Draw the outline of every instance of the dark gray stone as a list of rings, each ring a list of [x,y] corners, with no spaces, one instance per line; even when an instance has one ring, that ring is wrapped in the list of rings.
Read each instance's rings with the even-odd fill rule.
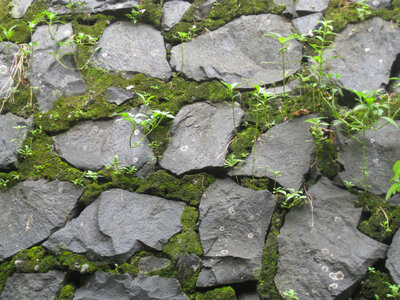
[[[124,10],[125,11],[134,7],[141,3],[139,0],[128,0],[130,1],[122,0],[111,0],[113,1],[95,0],[52,0],[50,4],[49,10],[53,12],[60,14],[66,14],[71,13],[70,9],[65,6],[71,2],[76,4],[80,2],[85,5],[76,7],[77,12],[95,13],[106,12],[116,12],[120,10]]]
[[[216,2],[217,4],[218,0],[207,0],[196,8],[193,13],[194,16],[197,21],[198,19],[198,21],[206,19],[210,13]]]
[[[391,277],[396,284],[400,284],[400,231],[398,230],[394,236],[388,252],[388,253],[385,266],[389,270]]]
[[[9,42],[1,42],[0,45],[0,99],[8,98],[12,96],[12,90],[14,87],[14,81],[11,75],[9,66],[12,65],[13,61],[17,58],[17,54],[19,53],[19,49],[17,45]],[[2,107],[0,104],[0,108]]]
[[[6,192],[0,193],[0,206],[2,209],[2,221],[0,224],[0,261],[12,256],[19,251],[32,246],[44,240],[56,230],[64,225],[71,213],[78,199],[83,192],[83,188],[74,186],[72,183],[67,182],[55,181],[47,182],[43,180],[35,181],[30,180],[19,183]]]
[[[192,278],[201,266],[201,258],[196,255],[192,253],[183,253],[179,258],[176,264],[175,269],[175,270],[179,270],[179,272],[177,276],[177,279],[182,283],[186,282]]]
[[[379,195],[385,194],[391,185],[390,181],[393,176],[392,169],[395,162],[400,159],[400,131],[391,124],[388,124],[378,130],[369,130],[365,132],[366,146],[366,168],[369,173],[367,176],[367,181],[370,186],[369,192]],[[344,165],[344,171],[338,175],[342,181],[346,180],[351,182],[361,189],[362,187],[358,180],[364,183],[364,176],[362,172],[363,163],[362,144],[359,142],[346,136],[342,132],[337,132],[336,139],[339,150],[338,160]],[[362,140],[361,132],[357,137]],[[400,126],[400,121],[397,121],[398,126]]]
[[[161,258],[153,256],[148,256],[140,259],[138,269],[139,267],[139,272],[145,273],[148,272],[154,272],[162,270],[169,267],[171,264],[170,260],[165,258]]]
[[[6,169],[13,168],[18,166],[18,154],[17,149],[21,148],[26,137],[28,130],[30,130],[32,126],[31,119],[26,120],[11,113],[0,115],[0,169]]]
[[[286,36],[293,33],[293,26],[282,17],[270,14],[243,16],[214,31],[205,33],[183,44],[183,73],[188,77],[198,81],[217,78],[230,84],[240,83],[239,87],[253,87],[253,83],[262,84],[270,84],[275,82],[282,81],[282,58],[279,52],[281,44],[273,38],[264,35],[273,32]],[[302,46],[300,42],[293,40],[286,45],[289,46],[286,53],[286,77],[299,70],[302,52]],[[176,45],[171,52],[171,67],[180,72],[182,62],[181,55],[181,45]]]
[[[30,6],[33,1],[34,0],[12,0],[12,7],[10,13],[10,15],[14,18],[22,18],[25,14],[27,10]]]
[[[374,240],[359,232],[357,228],[363,208],[355,208],[353,203],[357,200],[356,196],[335,186],[327,178],[323,178],[308,191],[312,197],[312,206],[306,205],[293,209],[286,215],[284,224],[278,237],[279,256],[278,265],[278,270],[275,280],[276,286],[281,293],[292,288],[300,299],[348,299],[357,282],[363,279],[369,267],[379,259],[385,258],[387,246]]]
[[[304,13],[310,13],[325,12],[328,7],[329,3],[330,0],[317,0],[319,1],[311,0],[298,0],[296,4],[295,5],[295,9],[299,14]]]
[[[191,5],[189,2],[174,0],[175,1],[170,1],[165,3],[163,7],[162,26],[163,30],[168,31],[175,25],[178,24],[185,12],[188,10]]]
[[[65,96],[70,96],[83,94],[87,89],[86,85],[76,67],[72,53],[75,49],[71,46],[65,46],[61,48],[50,36],[49,31],[53,32],[54,38],[58,41],[65,42],[71,38],[73,31],[71,23],[64,24],[59,24],[55,25],[50,29],[46,26],[39,26],[34,34],[32,39],[33,43],[38,43],[33,52],[34,57],[32,65],[32,75],[30,79],[31,85],[38,88],[34,90],[41,110],[45,112],[53,108],[55,101],[59,98]],[[60,64],[57,59],[64,62],[68,69]],[[57,58],[49,53],[56,53]]]
[[[77,253],[82,253],[93,259],[111,262],[123,262],[136,252],[150,248],[161,251],[163,244],[171,237],[182,229],[180,218],[185,206],[183,202],[170,201],[157,197],[129,192],[118,189],[113,189],[102,193],[96,201],[91,204],[75,219],[62,229],[53,234],[43,245],[55,253],[65,250]]]
[[[313,35],[312,31],[318,27],[318,22],[322,20],[323,18],[323,14],[321,13],[316,13],[312,14],[297,18],[292,21],[294,25],[301,34],[307,34],[311,36]]]
[[[287,188],[300,189],[312,163],[315,150],[315,145],[312,137],[309,131],[310,124],[304,121],[315,117],[315,115],[307,115],[299,118],[292,119],[287,122],[279,124],[273,127],[265,133],[261,135],[252,151],[255,151],[255,159],[253,165],[253,152],[248,156],[245,162],[238,164],[236,168],[232,169],[228,174],[234,176],[252,176],[253,172],[255,177],[267,177],[275,180],[275,175],[271,171],[280,171],[281,175],[276,180],[279,184]]]
[[[253,293],[250,292],[241,294],[238,296],[238,300],[260,300],[260,296],[255,292]]]
[[[203,196],[200,203],[200,220],[199,233],[204,253],[203,266],[196,283],[196,287],[208,287],[247,281],[256,279],[254,272],[261,269],[261,260],[266,234],[275,205],[274,196],[268,191],[256,191],[239,186],[230,179],[218,180],[209,187]]]
[[[57,271],[51,271],[47,273],[29,274],[14,273],[13,275],[8,278],[4,287],[3,291],[0,296],[0,300],[10,300],[14,299],[35,300],[41,299],[45,300],[56,299],[57,296],[63,284],[65,276],[65,273]]]
[[[118,163],[119,167],[127,167],[134,166],[139,170],[135,174],[140,177],[145,176],[155,163],[155,157],[146,138],[137,148],[130,148],[129,141],[132,129],[129,122],[118,117],[112,120],[102,121],[84,121],[73,127],[69,130],[54,137],[56,149],[59,152],[60,156],[76,167],[82,169],[98,170],[105,166],[113,164],[115,155],[118,155]],[[142,129],[137,128],[133,136],[132,143],[138,143],[143,136]],[[132,113],[137,113],[137,108]]]
[[[235,105],[235,124],[233,124],[233,117],[232,106],[224,103],[213,104],[206,102],[200,102],[185,106],[179,111],[175,118],[171,129],[172,139],[167,149],[164,153],[160,165],[174,173],[179,175],[194,170],[199,170],[208,167],[223,167],[225,157],[227,153],[228,144],[234,136],[234,129],[239,126],[244,113],[239,105]]]
[[[125,102],[133,98],[135,94],[124,89],[112,86],[106,90],[105,98],[108,103],[114,103],[118,105],[120,105]]]
[[[97,46],[102,48],[96,53],[94,65],[105,69],[113,73],[118,73],[128,78],[138,73],[142,73],[150,77],[154,77],[162,79],[169,79],[171,75],[171,71],[166,58],[167,56],[162,35],[161,33],[149,25],[145,24],[135,24],[128,22],[116,22],[105,29],[102,36],[99,41]]]
[[[337,82],[341,86],[348,89],[355,89],[359,91],[368,91],[377,90],[388,85],[392,66],[397,56],[400,52],[400,27],[394,26],[389,22],[377,17],[365,21],[354,25],[348,25],[341,35],[335,39],[336,46],[334,50],[327,52],[326,57],[337,56],[327,61],[327,66],[329,73],[342,75]]]
[[[392,7],[391,6],[391,4],[392,0],[366,0],[365,3],[365,4],[369,5],[370,9],[374,10],[379,9],[383,9]],[[357,2],[360,0],[347,0],[350,2]]]
[[[134,280],[129,274],[118,275],[102,272],[97,272],[91,276],[86,285],[78,289],[75,293],[75,300],[85,299],[108,300],[112,299],[125,300],[135,299],[146,300],[189,300],[182,292],[178,282],[174,279],[170,278],[165,278],[157,276],[147,276],[140,273]]]

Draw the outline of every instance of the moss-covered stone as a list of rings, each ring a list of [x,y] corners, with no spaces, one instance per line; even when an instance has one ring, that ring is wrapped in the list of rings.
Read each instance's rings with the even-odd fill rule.
[[[70,284],[66,284],[61,290],[56,300],[73,300],[76,288],[72,285]]]
[[[366,278],[361,282],[361,286],[360,295],[368,299],[389,299],[386,295],[391,294],[389,287],[391,283],[389,274],[371,268],[368,272]],[[398,299],[394,297],[390,299]],[[379,298],[375,297],[378,296]]]
[[[89,261],[84,255],[67,252],[63,252],[61,255],[57,256],[57,260],[60,264],[60,268],[67,271],[72,271],[79,272],[83,274],[89,274],[93,273],[97,271],[104,271],[108,270],[108,266],[102,263],[97,263]]]
[[[16,268],[14,264],[10,262],[2,262],[4,263],[0,264],[0,295],[8,278],[8,277],[12,275],[15,272]]]
[[[53,256],[47,254],[42,246],[37,246],[39,247],[34,247],[30,249],[23,250],[13,256],[11,263],[13,263],[16,267],[18,272],[27,273],[31,273],[38,272],[45,273],[49,271],[58,267],[59,265],[57,259]]]
[[[224,287],[215,289],[211,291],[208,291],[204,293],[199,293],[195,296],[195,300],[236,300],[236,294],[233,288],[228,286],[229,287]]]
[[[323,176],[328,177],[326,178],[332,179],[338,174],[341,168],[340,163],[336,161],[337,157],[337,150],[333,143],[328,139],[326,139],[317,144],[316,151],[316,159],[318,167]]]

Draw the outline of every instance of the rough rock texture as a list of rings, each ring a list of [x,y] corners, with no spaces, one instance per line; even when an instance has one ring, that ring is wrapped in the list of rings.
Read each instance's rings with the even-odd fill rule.
[[[228,173],[233,176],[237,175],[252,176],[252,169],[254,169],[254,177],[262,177],[267,176],[268,178],[275,179],[274,175],[271,171],[280,171],[281,175],[275,180],[282,186],[299,190],[304,182],[304,177],[308,172],[314,156],[315,146],[313,139],[309,131],[310,124],[303,121],[316,117],[313,115],[308,115],[302,117],[293,119],[287,122],[279,124],[273,127],[265,133],[261,135],[251,153],[247,158],[245,162],[237,165],[238,166]],[[253,151],[255,151],[255,158],[253,166]]]
[[[9,65],[13,63],[13,62],[16,57],[19,50],[18,46],[12,43],[6,42],[1,42],[0,45],[0,97],[1,99],[10,97],[11,96],[14,83],[10,73]]]
[[[29,180],[19,183],[6,192],[0,193],[0,205],[2,213],[2,221],[0,224],[0,261],[12,256],[19,251],[36,244],[47,238],[54,231],[64,225],[67,219],[74,207],[83,190],[81,187],[77,187],[68,182],[55,181],[47,182],[43,179],[36,181]]]
[[[21,148],[26,137],[27,132],[31,129],[31,119],[26,120],[10,113],[0,115],[0,169],[6,169],[16,167],[18,163],[18,156],[17,149]]]
[[[392,26],[390,22],[375,17],[371,19],[355,25],[348,25],[342,34],[335,39],[336,46],[334,51],[327,52],[327,56],[337,56],[337,57],[327,61],[327,66],[331,70],[328,72],[341,75],[337,82],[342,86],[349,89],[355,89],[361,91],[367,91],[376,90],[388,84],[390,76],[391,69],[396,57],[400,52],[400,28],[396,26]]]
[[[361,214],[362,208],[354,208],[353,203],[356,199],[356,196],[335,186],[326,178],[322,178],[318,183],[309,190],[312,197],[313,209],[308,205],[293,209],[285,216],[285,223],[278,237],[279,256],[278,265],[278,270],[275,280],[276,286],[280,292],[291,289],[295,291],[300,299],[348,299],[355,284],[364,277],[368,268],[377,260],[386,257],[387,246],[374,240],[359,232],[357,228]]]
[[[391,245],[389,249],[385,266],[389,270],[391,277],[394,281],[396,284],[400,284],[400,231],[398,230],[394,236]]]
[[[307,13],[325,12],[328,7],[330,0],[317,0],[319,1],[311,0],[298,0],[296,4],[295,5],[295,9],[298,14]]]
[[[249,293],[244,293],[239,295],[238,298],[238,300],[260,300],[260,296],[257,293],[253,292],[255,293],[247,292]]]
[[[72,252],[85,254],[89,257],[98,260],[122,262],[136,252],[143,250],[147,247],[160,251],[163,244],[172,236],[181,230],[182,226],[180,220],[185,204],[180,202],[170,201],[157,197],[129,192],[118,189],[112,189],[101,194],[97,200],[91,204],[75,219],[62,229],[53,234],[43,246],[55,252],[65,249]]]
[[[174,0],[175,1],[170,1],[165,3],[163,7],[162,26],[163,30],[168,31],[175,25],[178,24],[184,14],[189,8],[192,5],[188,2],[184,1]]]
[[[301,34],[307,34],[311,35],[312,31],[318,27],[318,22],[322,20],[323,18],[323,14],[321,13],[314,13],[312,14],[297,18],[293,20],[293,24]]]
[[[224,103],[213,104],[206,102],[201,102],[185,106],[179,111],[175,118],[171,129],[172,139],[167,149],[164,153],[160,165],[174,173],[179,175],[194,170],[198,170],[209,167],[223,167],[225,157],[227,153],[228,144],[234,136],[234,129],[239,125],[244,114],[243,110],[236,104],[234,109],[235,115],[235,124],[233,124],[233,117],[232,106]]]
[[[112,103],[116,103],[114,104],[120,105],[125,102],[131,99],[135,96],[135,94],[124,89],[112,86],[107,89],[107,90],[105,94],[105,98],[107,102]]]
[[[107,27],[99,41],[97,46],[102,48],[96,53],[94,65],[114,73],[119,73],[128,78],[138,73],[142,73],[150,77],[154,77],[162,79],[169,79],[171,75],[171,71],[166,58],[167,56],[162,35],[161,33],[149,25],[145,24],[133,24],[129,22],[117,22]]]
[[[130,9],[139,4],[140,4],[140,0],[111,0],[113,1],[95,0],[52,0],[50,4],[50,11],[55,12],[59,14],[64,14],[71,13],[70,9],[65,6],[71,2],[74,3],[77,11],[78,12],[94,13],[116,11],[121,10],[125,10]],[[79,2],[85,4],[82,6],[76,6]]]
[[[144,272],[142,273],[148,272],[152,272],[159,271],[166,268],[170,266],[171,263],[169,259],[156,257],[154,256],[147,256],[140,259],[138,269],[139,267],[139,272]]]
[[[25,14],[27,10],[33,1],[34,0],[12,0],[12,6],[11,11],[10,13],[13,18],[22,18]]]
[[[369,5],[369,7],[373,10],[379,9],[390,8],[392,0],[366,0],[365,3],[365,4]],[[359,0],[347,0],[350,2],[359,2]]]
[[[273,195],[268,191],[256,191],[239,186],[230,179],[218,180],[208,188],[200,202],[200,222],[199,233],[204,253],[203,266],[196,283],[197,287],[208,287],[255,280],[254,271],[261,268],[261,260],[266,234],[275,205]]]
[[[392,168],[395,162],[400,159],[400,131],[391,124],[388,124],[376,131],[372,129],[365,132],[366,143],[366,168],[369,173],[367,176],[370,192],[378,195],[385,194],[391,185],[390,181],[393,176]],[[362,156],[362,144],[359,142],[346,136],[342,132],[337,132],[337,142],[339,149],[339,159],[344,167],[344,171],[339,173],[339,177],[342,181],[346,180],[351,182],[361,189],[362,187],[358,180],[364,181],[364,176],[362,173]],[[400,127],[400,120],[396,122]],[[358,137],[362,139],[361,132]]]
[[[138,169],[136,176],[145,176],[155,163],[155,158],[146,138],[137,148],[130,148],[129,141],[132,129],[129,122],[119,117],[115,119],[106,121],[84,121],[73,127],[69,130],[54,137],[56,149],[62,157],[77,168],[95,170],[100,169],[105,166],[113,164],[115,155],[118,155],[118,163],[119,167],[134,166]],[[136,129],[131,143],[138,143],[143,136],[140,129]],[[137,109],[133,111],[136,113]]]
[[[214,4],[218,2],[218,0],[206,0],[205,2],[201,4],[194,10],[193,14],[196,20],[203,20],[207,18],[211,11],[214,6]]]
[[[64,282],[65,273],[57,271],[51,271],[47,273],[32,274],[26,273],[28,274],[15,273],[7,279],[4,289],[0,296],[0,300],[22,299],[26,300],[51,299],[56,299],[57,296]]]
[[[117,275],[104,272],[97,272],[91,276],[86,285],[78,289],[75,293],[75,300],[85,299],[108,300],[112,299],[125,300],[133,299],[148,300],[186,300],[188,299],[182,292],[178,283],[175,279],[156,276],[148,276],[140,274],[133,280],[129,274]]]
[[[80,95],[86,91],[87,87],[79,71],[75,69],[76,65],[72,53],[74,50],[72,46],[66,46],[62,47],[55,42],[50,36],[48,26],[39,26],[33,36],[33,43],[38,43],[33,52],[34,57],[32,67],[31,85],[38,88],[35,92],[40,107],[42,111],[47,111],[53,108],[55,101],[59,98],[65,96]],[[71,22],[64,25],[60,24],[55,25],[50,29],[53,33],[54,37],[57,41],[65,42],[71,38],[73,31]],[[66,65],[68,69],[60,64],[57,59]],[[54,52],[55,55],[49,54]]]
[[[240,87],[253,87],[253,83],[262,84],[269,84],[282,80],[282,58],[279,52],[281,44],[273,38],[263,35],[273,32],[286,36],[293,33],[293,27],[280,16],[269,14],[262,15],[243,16],[214,31],[203,34],[183,44],[183,73],[188,77],[198,81],[216,78],[228,83],[240,83]],[[286,77],[298,70],[300,66],[302,47],[298,41],[292,40],[288,45],[285,58],[287,62],[291,62],[286,65]],[[180,71],[182,61],[180,44],[171,49],[171,65],[176,71]]]

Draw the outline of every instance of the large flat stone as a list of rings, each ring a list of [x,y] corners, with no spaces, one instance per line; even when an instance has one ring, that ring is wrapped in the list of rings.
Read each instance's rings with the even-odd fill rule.
[[[140,0],[111,0],[113,1],[95,0],[52,0],[50,4],[49,10],[56,13],[60,14],[64,14],[71,13],[70,9],[65,6],[72,2],[75,6],[77,8],[77,12],[95,13],[106,12],[117,12],[120,10],[126,11],[140,4]],[[78,6],[77,3],[83,3],[83,6]]]
[[[327,61],[327,67],[330,73],[342,75],[338,80],[338,84],[347,89],[355,89],[359,91],[368,91],[377,90],[388,85],[392,66],[397,56],[400,52],[400,27],[394,26],[389,22],[377,17],[365,21],[354,25],[348,25],[344,31],[334,41],[336,46],[334,50],[327,52],[326,57],[337,56]]]
[[[6,169],[13,168],[18,166],[18,154],[17,149],[21,148],[26,137],[27,133],[31,128],[32,123],[30,119],[26,120],[10,113],[0,115],[0,169]]]
[[[53,234],[43,245],[54,252],[66,250],[77,253],[82,253],[93,259],[111,262],[123,262],[136,252],[150,248],[160,251],[163,244],[171,237],[182,229],[180,218],[185,206],[183,202],[170,201],[157,197],[129,192],[118,189],[112,189],[101,194],[99,198],[91,204],[75,219],[62,229]]]
[[[18,53],[19,53],[19,49],[17,45],[9,42],[1,42],[0,45],[0,98],[1,100],[0,105],[4,100],[2,99],[8,98],[12,95],[12,90],[14,87],[14,81],[11,75],[10,70],[10,66],[16,58]],[[0,106],[1,109],[1,104]]]
[[[177,0],[173,0],[175,1],[169,1],[165,3],[163,7],[162,26],[163,30],[168,31],[175,25],[178,24],[181,19],[186,11],[188,10],[191,5],[189,2]]]
[[[135,24],[128,22],[116,22],[105,29],[102,36],[99,41],[97,46],[101,48],[96,54],[94,64],[99,67],[107,70],[113,73],[118,73],[128,78],[138,73],[142,73],[150,77],[154,77],[167,80],[171,75],[171,71],[166,58],[167,56],[162,35],[161,33],[149,25],[145,24]]]
[[[389,270],[391,277],[394,281],[396,284],[400,284],[400,231],[398,230],[394,236],[388,252],[388,254],[385,266]]]
[[[366,168],[368,173],[366,182],[370,185],[369,192],[379,195],[385,194],[391,185],[390,181],[393,176],[392,168],[395,162],[400,159],[400,131],[391,124],[388,124],[378,130],[367,130],[365,134],[366,144]],[[360,188],[363,188],[359,181],[364,182],[364,176],[362,172],[363,164],[362,144],[338,131],[336,140],[339,150],[338,159],[344,165],[344,170],[338,176],[342,181],[346,180],[351,182]],[[357,137],[362,140],[361,132]],[[398,126],[400,126],[400,121],[397,121]]]
[[[27,10],[30,6],[32,4],[33,0],[12,0],[12,6],[11,11],[10,13],[13,18],[22,18],[25,14]]]
[[[201,102],[185,106],[179,111],[175,118],[171,129],[172,139],[167,149],[164,153],[160,165],[174,173],[180,175],[187,172],[212,167],[223,167],[228,145],[234,135],[234,129],[239,126],[244,114],[243,110],[236,104],[234,109],[235,115],[235,124],[233,124],[233,115],[232,106],[224,103],[214,104],[206,102]]]
[[[25,274],[15,273],[7,279],[3,291],[0,296],[0,300],[22,299],[26,300],[51,299],[56,299],[64,281],[65,273],[57,271],[51,271],[47,273],[31,274]]]
[[[102,272],[97,272],[90,277],[86,285],[80,288],[75,292],[74,299],[79,300],[87,299],[106,300],[114,299],[123,300],[137,299],[144,300],[188,300],[188,298],[183,294],[179,285],[178,281],[172,278],[165,278],[157,276],[150,276],[139,274],[134,280],[129,274],[118,275]]]
[[[54,104],[59,97],[70,96],[83,94],[88,89],[80,73],[77,69],[72,53],[75,50],[70,46],[61,47],[56,41],[61,42],[65,42],[72,38],[73,32],[71,23],[66,24],[58,24],[54,25],[49,29],[47,25],[43,26],[39,26],[33,35],[32,42],[37,44],[33,52],[32,74],[30,75],[30,82],[33,87],[38,87],[34,91],[41,110],[45,112],[53,108]],[[61,61],[69,68],[65,68],[59,61]],[[49,32],[50,30],[53,34],[53,39]],[[54,52],[56,55],[49,54]]]
[[[309,131],[310,123],[304,122],[308,119],[314,118],[315,114],[293,119],[287,122],[279,124],[273,127],[265,133],[261,135],[251,153],[243,163],[239,163],[234,169],[229,172],[229,175],[236,176],[249,176],[262,177],[267,177],[275,180],[275,177],[272,171],[280,171],[281,175],[276,180],[279,184],[287,188],[300,189],[312,163],[315,150],[315,145],[312,137]],[[254,164],[253,161],[253,152],[255,152],[254,157]]]
[[[146,138],[137,148],[130,148],[129,141],[132,129],[130,123],[119,117],[115,119],[106,121],[84,121],[73,127],[69,130],[54,137],[56,149],[59,152],[60,156],[76,167],[82,169],[98,170],[105,166],[113,164],[115,155],[118,155],[118,163],[119,167],[127,167],[134,166],[139,170],[135,174],[140,177],[146,175],[155,163],[155,157]],[[138,143],[143,136],[139,127],[133,136],[132,143]],[[137,108],[134,112],[136,114]]]
[[[73,184],[68,182],[55,181],[47,182],[43,180],[35,181],[30,180],[19,183],[6,192],[0,193],[0,205],[2,213],[2,221],[0,224],[0,261],[10,257],[19,251],[32,246],[44,240],[56,230],[64,225],[71,213],[78,199],[83,192],[83,188],[74,186]]]
[[[214,31],[205,33],[183,44],[183,73],[188,77],[198,81],[216,78],[228,83],[240,83],[240,87],[253,87],[253,83],[262,84],[270,84],[282,80],[282,57],[279,52],[281,44],[271,37],[264,36],[272,32],[287,36],[293,33],[293,27],[280,16],[269,14],[262,15],[243,16]],[[300,42],[293,40],[287,44],[286,59],[286,77],[299,70],[302,52],[302,47]],[[181,68],[182,59],[181,52],[181,45],[177,45],[171,49],[171,67],[179,72]]]
[[[196,283],[196,287],[208,287],[255,280],[254,271],[261,269],[261,260],[266,234],[275,205],[274,196],[268,191],[256,191],[239,186],[230,179],[218,180],[208,188],[200,202],[200,222],[199,233],[204,253],[203,266]]]
[[[310,13],[325,12],[328,7],[330,0],[317,0],[319,1],[311,0],[297,0],[296,4],[295,5],[295,9],[298,14],[306,13]]]
[[[387,246],[372,239],[358,231],[357,227],[361,216],[362,208],[354,208],[353,203],[357,200],[356,196],[335,186],[327,178],[323,178],[308,191],[312,197],[312,207],[308,205],[293,209],[286,215],[284,224],[278,237],[279,257],[277,274],[275,278],[275,284],[280,292],[293,289],[300,299],[348,299],[357,282],[363,279],[369,267],[379,259],[385,258]]]

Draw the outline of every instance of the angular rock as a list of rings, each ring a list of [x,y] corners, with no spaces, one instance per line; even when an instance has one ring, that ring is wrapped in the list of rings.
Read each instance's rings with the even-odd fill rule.
[[[260,296],[256,293],[247,292],[247,293],[240,294],[238,297],[238,300],[260,300]]]
[[[379,9],[383,9],[392,7],[391,6],[391,4],[392,0],[366,0],[365,3],[365,4],[369,5],[370,9],[374,10]],[[347,0],[350,2],[357,2],[360,0]]]
[[[321,13],[315,13],[313,14],[312,14],[297,18],[293,20],[293,24],[301,34],[305,34],[312,35],[312,31],[318,27],[318,22],[322,20],[323,18],[323,14]]]
[[[139,272],[145,273],[148,272],[154,272],[162,270],[170,266],[171,264],[170,260],[165,258],[161,258],[153,256],[147,256],[140,259],[138,269],[139,267]]]
[[[208,0],[198,6],[194,11],[193,14],[196,20],[198,20],[198,21],[206,19],[210,13],[216,2],[217,4],[218,0]]]
[[[103,193],[81,213],[79,217],[73,220],[66,226],[52,235],[43,245],[55,253],[66,250],[76,253],[83,253],[92,259],[110,262],[123,262],[136,252],[144,250],[148,247],[160,251],[163,243],[182,229],[180,218],[185,206],[183,202],[170,201],[157,197],[141,194],[133,193],[118,189],[113,189]]]
[[[75,4],[75,8],[77,12],[95,13],[108,12],[117,12],[121,10],[126,11],[140,4],[140,0],[128,0],[130,1],[122,0],[111,0],[113,1],[95,0],[52,0],[50,4],[49,10],[58,14],[66,14],[71,13],[71,9],[65,6],[71,2]],[[83,3],[83,6],[79,6],[78,3]]]
[[[298,0],[296,4],[295,5],[295,9],[298,14],[310,13],[325,12],[328,7],[330,0],[320,0],[316,1],[314,0]]]
[[[196,255],[192,253],[183,253],[179,258],[176,264],[175,269],[179,270],[179,274],[177,275],[177,279],[181,282],[186,282],[192,278],[195,274],[197,270],[201,267],[201,258]]]
[[[400,231],[398,230],[394,236],[390,247],[388,253],[385,266],[389,270],[391,277],[394,281],[396,284],[400,284]]]
[[[214,31],[206,33],[194,38],[183,45],[183,73],[188,77],[198,81],[217,78],[229,84],[240,83],[239,87],[253,87],[253,83],[262,84],[270,84],[275,82],[282,81],[282,58],[279,52],[281,44],[273,38],[264,35],[272,32],[287,36],[293,33],[293,26],[282,17],[270,14],[243,16]],[[288,48],[285,57],[287,62],[286,69],[286,77],[299,70],[302,52],[302,46],[300,42],[293,40],[287,44]],[[180,72],[182,62],[181,45],[177,45],[171,49],[171,67]]]
[[[33,1],[34,0],[12,0],[12,8],[10,13],[13,18],[18,18],[18,19],[23,17]]]
[[[157,276],[150,276],[139,274],[134,280],[129,274],[118,275],[102,272],[97,272],[90,277],[86,285],[78,289],[75,293],[74,299],[77,300],[86,299],[107,300],[111,299],[126,300],[132,299],[149,300],[189,300],[182,292],[178,282],[174,279],[170,278],[165,278]]]
[[[400,159],[400,131],[391,124],[388,124],[378,130],[367,130],[365,134],[366,144],[366,168],[369,173],[367,176],[367,182],[370,186],[369,191],[374,194],[379,195],[385,194],[391,185],[390,181],[393,176],[392,168],[395,162]],[[351,182],[359,188],[363,188],[358,180],[364,183],[364,176],[362,172],[363,163],[362,144],[359,142],[346,136],[342,133],[338,131],[336,140],[339,148],[338,160],[344,165],[344,170],[338,176],[342,181],[346,180]],[[361,132],[357,137],[362,140]],[[400,121],[395,122],[400,126]]]
[[[63,226],[70,215],[78,199],[84,190],[80,187],[77,187],[68,182],[55,181],[47,182],[43,180],[35,181],[30,180],[19,183],[6,192],[0,193],[0,206],[2,209],[2,221],[0,224],[0,261],[12,256],[19,251],[32,246],[44,240],[53,232]]]
[[[162,26],[163,30],[168,31],[175,25],[178,24],[181,19],[186,11],[188,10],[191,5],[189,2],[182,1],[178,0],[173,0],[175,1],[170,1],[165,3],[163,7]]]
[[[12,65],[13,61],[17,58],[17,54],[19,53],[19,49],[17,45],[9,42],[1,42],[0,45],[0,99],[8,98],[11,96],[14,85],[14,81],[11,75],[9,66]]]
[[[357,282],[363,279],[369,267],[378,260],[386,256],[387,246],[374,240],[359,232],[357,228],[363,208],[355,208],[353,203],[357,200],[356,196],[335,186],[327,178],[323,178],[308,191],[312,197],[312,208],[308,205],[293,209],[286,215],[285,222],[278,237],[279,256],[278,265],[278,270],[275,280],[276,286],[281,293],[286,290],[292,289],[296,292],[299,299],[348,299]]]
[[[113,164],[115,155],[118,155],[118,167],[124,167],[135,166],[138,170],[135,174],[140,177],[145,176],[155,163],[155,158],[147,139],[143,140],[139,146],[135,148],[130,148],[129,141],[132,129],[131,124],[119,117],[115,119],[104,121],[84,121],[73,127],[69,130],[54,137],[56,149],[59,152],[60,156],[76,167],[82,169],[98,170],[105,166]],[[138,143],[143,136],[141,129],[136,129],[132,139],[132,144]],[[137,108],[132,113],[137,113]]]
[[[29,274],[15,273],[10,277],[7,280],[3,290],[0,296],[0,300],[21,299],[29,300],[46,299],[56,299],[59,292],[62,287],[65,277],[65,273],[57,271],[51,271],[47,273]]]
[[[326,57],[337,56],[327,61],[327,66],[329,73],[342,75],[337,82],[341,86],[348,89],[354,89],[360,91],[368,91],[377,90],[388,85],[392,66],[400,52],[400,28],[378,17],[373,18],[355,25],[348,25],[341,35],[335,39],[336,46],[334,50],[327,52]],[[363,77],[363,81],[358,79]]]
[[[124,89],[112,86],[106,90],[105,98],[108,103],[114,103],[118,105],[120,105],[125,102],[133,98],[135,94]]]
[[[302,186],[303,182],[312,162],[315,151],[315,145],[312,137],[309,131],[310,124],[304,121],[315,117],[315,115],[307,115],[299,118],[292,119],[287,122],[279,124],[273,127],[265,133],[261,135],[251,153],[243,163],[239,163],[236,168],[232,169],[228,174],[232,176],[252,176],[254,171],[254,177],[267,177],[276,181],[282,186],[299,190]],[[276,178],[272,171],[281,171],[280,175]],[[255,151],[255,158],[253,164],[253,151]]]
[[[203,266],[196,283],[196,287],[208,287],[255,280],[254,271],[261,269],[261,260],[266,234],[275,205],[274,196],[268,191],[256,191],[239,186],[230,179],[219,179],[208,188],[200,202],[200,223],[199,232],[204,253]]]
[[[18,166],[18,154],[17,149],[21,148],[26,137],[28,130],[30,130],[32,126],[31,119],[26,120],[11,113],[10,113],[0,115],[0,169],[6,169],[13,168]]]
[[[32,39],[33,43],[38,43],[33,52],[32,74],[30,76],[31,85],[38,88],[34,90],[41,110],[45,112],[53,108],[55,102],[59,97],[78,95],[82,94],[88,89],[80,73],[77,69],[72,53],[75,49],[71,46],[61,46],[55,42],[65,42],[72,38],[73,32],[71,23],[66,24],[59,24],[55,25],[50,29],[46,26],[39,26],[33,35]],[[51,38],[49,30],[53,33],[54,39]],[[62,66],[59,61],[62,61],[67,67]],[[55,55],[49,54],[54,52]]]
[[[128,78],[138,73],[142,73],[150,77],[154,77],[167,80],[171,75],[171,71],[166,58],[167,56],[162,35],[161,33],[149,25],[143,24],[133,24],[129,22],[116,22],[105,29],[102,36],[99,41],[97,46],[102,48],[96,54],[94,64],[99,67],[107,70],[113,73],[119,73]]]
[[[234,110],[235,117],[233,120],[233,115],[232,106],[224,103],[213,104],[206,102],[200,102],[185,106],[179,111],[175,118],[171,129],[172,139],[167,149],[164,153],[160,165],[164,168],[178,175],[195,170],[199,170],[209,167],[223,167],[225,157],[227,153],[228,144],[234,136],[234,129],[239,126],[245,112],[236,104]],[[232,123],[235,119],[235,124]]]

